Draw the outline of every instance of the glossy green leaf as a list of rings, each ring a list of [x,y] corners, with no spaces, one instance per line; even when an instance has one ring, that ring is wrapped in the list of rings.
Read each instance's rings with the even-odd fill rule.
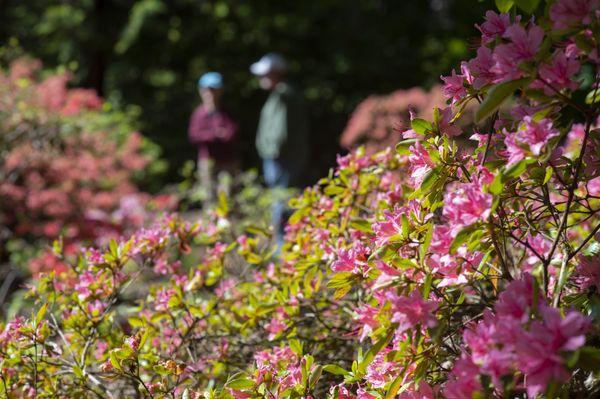
[[[416,118],[411,121],[411,126],[413,130],[417,133],[421,135],[425,135],[427,132],[432,130],[432,126],[431,123],[423,119],[419,118]]]
[[[328,364],[330,365],[326,365],[323,367],[323,371],[325,371],[331,374],[336,375],[340,375],[344,376],[349,374],[350,373],[343,368],[337,365],[333,364]]]
[[[499,11],[503,13],[507,13],[512,7],[514,3],[514,0],[495,0],[496,7],[497,7]]]
[[[467,242],[472,234],[479,228],[479,224],[473,224],[462,229],[457,235],[452,242],[450,248],[450,253],[455,253],[459,247]]]
[[[540,2],[540,0],[514,0],[514,2],[517,6],[517,7],[526,12],[530,14],[532,14],[537,8]]]
[[[522,88],[528,84],[530,80],[529,78],[523,78],[512,81],[500,83],[494,86],[489,90],[484,100],[480,105],[475,114],[475,122],[478,123],[494,113],[502,104],[506,100],[518,89]]]

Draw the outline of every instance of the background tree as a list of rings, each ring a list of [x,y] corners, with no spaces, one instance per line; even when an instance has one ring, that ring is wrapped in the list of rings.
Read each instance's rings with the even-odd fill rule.
[[[173,0],[87,0],[79,1],[49,0],[0,0],[0,41],[19,46],[49,66],[65,65],[75,73],[73,84],[93,87],[113,103],[139,106],[142,131],[161,146],[171,165],[169,179],[176,178],[181,162],[194,156],[184,134],[189,114],[197,101],[196,78],[208,69],[221,70],[228,81],[228,104],[241,123],[246,166],[256,165],[253,143],[257,116],[264,97],[248,71],[248,65],[267,51],[279,51],[290,59],[294,81],[302,88],[310,104],[313,146],[320,149],[313,156],[313,176],[318,176],[332,164],[337,148],[338,137],[354,107],[369,94],[390,92],[396,89],[420,85],[428,87],[470,52],[463,38],[472,35],[474,24],[487,4],[465,0],[398,1],[384,0],[327,0],[292,2],[223,0],[219,1]]]

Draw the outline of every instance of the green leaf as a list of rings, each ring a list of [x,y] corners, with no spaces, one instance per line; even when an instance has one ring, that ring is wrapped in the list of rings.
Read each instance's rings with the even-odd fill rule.
[[[79,378],[83,378],[84,376],[82,369],[77,365],[74,365],[73,368],[73,373]]]
[[[329,288],[338,288],[351,284],[351,280],[353,276],[353,273],[349,272],[339,272],[334,275],[328,283],[327,286]]]
[[[417,118],[416,118],[411,121],[411,126],[414,131],[419,134],[424,135],[429,131],[433,130],[431,123],[423,119]]]
[[[337,365],[333,364],[328,364],[330,365],[326,365],[323,367],[323,371],[325,371],[331,374],[336,375],[341,375],[345,376],[349,374],[350,373],[343,368]]]
[[[364,373],[367,367],[373,360],[378,353],[385,347],[386,347],[393,337],[395,330],[395,326],[394,328],[390,328],[390,330],[386,336],[382,338],[373,345],[365,354],[362,360],[358,366],[358,370],[362,373]]]
[[[331,196],[335,196],[341,194],[345,192],[345,188],[344,188],[340,186],[332,185],[328,185],[330,186],[325,187],[324,192],[326,195]]]
[[[55,256],[60,257],[63,255],[63,248],[64,250],[63,239],[61,235],[58,239],[53,241],[52,247],[52,251]]]
[[[495,0],[496,7],[497,7],[499,11],[503,13],[507,13],[512,7],[515,1],[511,0]]]
[[[419,250],[419,256],[421,263],[423,263],[431,242],[433,234],[434,227],[433,223],[429,223],[428,226],[427,231],[425,235],[423,243],[420,245]]]
[[[260,264],[262,261],[263,260],[261,256],[255,253],[251,252],[246,255],[246,261],[251,264]]]
[[[423,298],[428,300],[433,280],[433,276],[432,273],[428,273],[427,275],[423,289]]]
[[[420,190],[423,192],[427,192],[434,184],[437,180],[438,176],[439,178],[440,171],[439,167],[436,167],[429,171],[425,176],[421,184]]]
[[[293,339],[289,341],[289,346],[290,348],[296,355],[301,356],[302,356],[303,350],[303,344],[297,339]]]
[[[410,226],[409,225],[409,221],[406,215],[407,214],[402,214],[401,219],[402,231],[402,235],[404,238],[408,237],[410,230],[409,231]]]
[[[120,371],[122,371],[122,368],[118,358],[117,357],[117,350],[112,350],[109,352],[109,356],[110,362],[114,368]]]
[[[368,221],[363,219],[357,219],[350,222],[350,226],[355,229],[368,234],[372,234],[372,226],[371,222]]]
[[[531,162],[527,159],[522,159],[524,160],[518,161],[519,162],[513,164],[507,168],[504,174],[505,177],[509,178],[513,178],[518,177],[524,173],[527,169],[527,165]]]
[[[516,90],[521,88],[528,84],[530,80],[529,77],[515,80],[498,84],[492,87],[489,91],[486,97],[477,110],[475,114],[475,121],[477,124],[492,114],[501,106],[503,102],[513,94]]]
[[[593,104],[599,102],[600,102],[600,90],[598,89],[594,89],[587,94],[585,100],[586,104]]]
[[[498,195],[502,192],[504,184],[503,183],[503,176],[501,172],[495,176],[495,177],[489,187],[489,192],[494,195]]]
[[[45,304],[41,306],[41,307],[38,311],[35,318],[36,322],[36,326],[40,324],[44,317],[46,313],[48,305],[46,302]]]
[[[600,372],[600,349],[594,347],[586,346],[582,348],[581,347],[578,360],[577,365],[586,371],[590,371],[595,373]]]
[[[231,381],[227,383],[227,387],[233,389],[249,389],[254,387],[254,382],[246,378],[240,378],[232,380]]]
[[[451,244],[450,249],[450,253],[455,253],[458,248],[463,244],[467,242],[473,232],[474,232],[479,228],[479,224],[474,224],[466,227],[461,230],[454,239]]]
[[[342,298],[352,289],[352,285],[346,285],[348,286],[341,287],[339,288],[335,291],[333,296],[335,300],[338,300]]]
[[[532,14],[537,8],[539,4],[540,0],[514,0],[514,1],[519,8],[524,11],[530,14]]]
[[[544,176],[543,184],[549,183],[548,182],[552,176],[553,172],[553,170],[551,166],[547,166],[546,169],[545,178]]]
[[[397,377],[395,379],[389,387],[386,393],[385,399],[393,399],[401,388],[403,387],[402,383],[405,377],[405,376],[401,374]],[[410,382],[406,383],[410,385]]]
[[[308,384],[311,389],[314,388],[314,387],[319,380],[321,376],[323,369],[321,366],[317,365],[313,369],[310,373],[308,380]]]

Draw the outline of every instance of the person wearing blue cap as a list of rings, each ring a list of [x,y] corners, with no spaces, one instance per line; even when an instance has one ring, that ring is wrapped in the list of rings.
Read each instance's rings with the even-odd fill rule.
[[[286,75],[288,68],[286,60],[280,55],[275,53],[268,53],[250,67],[251,73],[258,77],[261,88],[268,90],[270,94],[261,111],[256,140],[256,147],[259,155],[263,162],[263,174],[266,184],[270,187],[298,187],[302,185],[302,181],[308,158],[308,140],[309,136],[307,115],[305,111],[304,102],[300,94],[287,82]],[[277,230],[277,240],[282,244],[283,230],[287,211],[284,202],[276,202],[273,208],[273,217],[272,224]]]
[[[229,114],[221,105],[221,99],[224,88],[223,78],[219,72],[208,72],[201,76],[198,82],[199,92],[202,102],[194,111],[189,121],[188,135],[190,143],[198,148],[198,169],[200,182],[206,193],[207,200],[211,201],[214,196],[214,180],[215,174],[224,171],[232,172],[236,169],[239,158],[237,152],[236,138],[238,127]]]

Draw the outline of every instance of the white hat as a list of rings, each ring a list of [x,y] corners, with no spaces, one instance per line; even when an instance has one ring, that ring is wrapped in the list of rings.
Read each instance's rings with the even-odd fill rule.
[[[257,62],[253,63],[250,67],[251,73],[258,76],[262,76],[274,71],[278,71],[283,72],[287,70],[287,63],[284,58],[280,55],[276,53],[270,53],[265,55]]]

